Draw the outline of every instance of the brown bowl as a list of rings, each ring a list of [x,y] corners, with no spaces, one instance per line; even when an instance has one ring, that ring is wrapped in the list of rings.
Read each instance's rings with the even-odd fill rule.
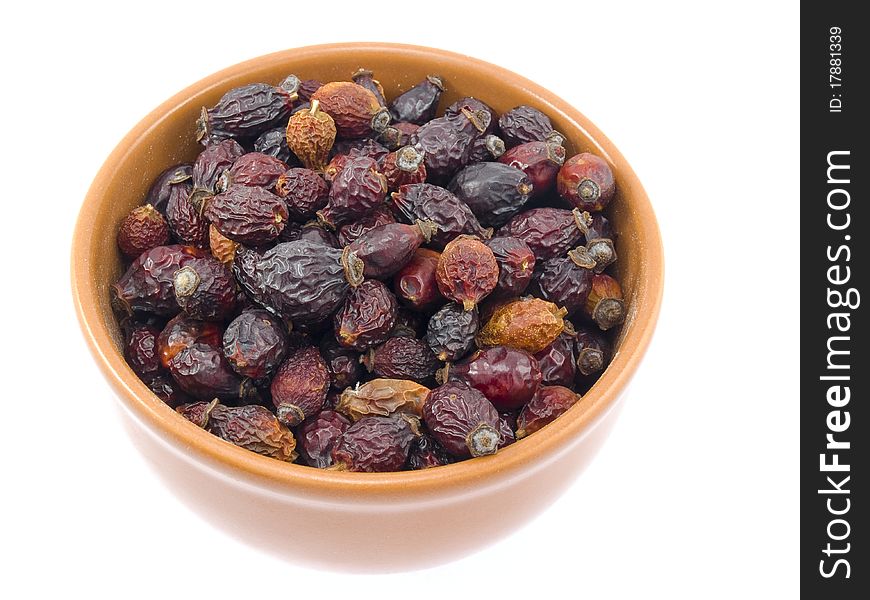
[[[206,518],[249,543],[297,561],[334,569],[392,571],[425,566],[458,558],[511,532],[544,508],[566,489],[599,449],[616,416],[619,401],[647,349],[657,318],[662,294],[663,256],[656,220],[646,194],[630,166],[610,141],[574,107],[532,82],[496,66],[458,54],[423,47],[375,43],[309,46],[256,58],[221,71],[181,91],[144,118],[117,146],[96,176],[78,217],[72,249],[72,289],[81,327],[97,362],[119,398],[124,422],[134,442],[178,495]],[[446,86],[442,107],[462,96],[477,95],[500,113],[520,104],[531,104],[550,116],[555,128],[567,135],[567,154],[588,150],[605,158],[615,171],[619,191],[610,211],[619,235],[620,275],[629,312],[611,365],[581,401],[548,427],[490,456],[423,471],[376,474],[333,472],[280,462],[228,444],[183,419],[150,391],[124,362],[121,333],[110,305],[108,288],[122,273],[114,236],[121,219],[144,198],[151,181],[166,167],[195,158],[194,124],[202,105],[212,105],[229,88],[257,81],[277,82],[290,72],[324,81],[347,79],[360,66],[374,70],[389,98],[433,72],[443,76]]]

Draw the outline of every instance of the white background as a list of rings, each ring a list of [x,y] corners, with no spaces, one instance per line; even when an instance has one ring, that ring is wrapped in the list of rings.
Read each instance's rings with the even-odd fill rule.
[[[182,2],[112,3],[103,8],[72,2],[50,6],[30,1],[6,6],[0,29],[2,59],[0,198],[2,233],[0,452],[0,596],[7,598],[51,597],[132,598],[534,598],[789,598],[798,596],[798,397],[799,91],[798,8],[786,2],[732,2],[715,9],[703,3],[525,2],[513,8],[480,2],[315,2],[212,2],[193,8]],[[554,506],[511,537],[464,560],[428,570],[394,575],[348,575],[308,570],[270,557],[213,529],[175,499],[137,455],[118,426],[113,397],[82,342],[71,304],[68,282],[69,244],[75,216],[91,179],[116,143],[144,115],[179,89],[221,68],[271,51],[317,43],[362,40],[398,41],[440,47],[479,57],[530,77],[578,107],[617,144],[643,181],[658,213],[666,251],[666,294],[658,331],[616,429],[594,463]]]

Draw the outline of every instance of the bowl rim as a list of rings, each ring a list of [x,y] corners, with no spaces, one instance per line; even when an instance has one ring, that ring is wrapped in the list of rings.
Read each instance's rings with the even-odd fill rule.
[[[183,453],[191,453],[226,474],[251,479],[282,491],[362,498],[386,494],[392,497],[471,489],[543,464],[579,439],[615,404],[637,369],[649,345],[659,313],[663,287],[663,250],[654,211],[638,178],[618,149],[589,119],[558,96],[526,78],[491,63],[445,50],[414,45],[374,42],[357,42],[315,45],[285,50],[244,61],[208,76],[178,92],[144,117],[118,144],[97,173],[82,204],[73,235],[71,262],[71,285],[76,312],[85,340],[97,363],[126,410],[151,431]],[[608,369],[579,403],[543,430],[506,447],[494,455],[426,470],[383,473],[352,473],[325,470],[278,461],[229,444],[178,416],[139,380],[116,349],[95,300],[102,291],[91,276],[87,252],[95,233],[94,220],[102,191],[114,175],[115,167],[143,136],[193,95],[222,86],[225,81],[269,64],[277,65],[301,57],[319,57],[324,60],[350,52],[410,56],[469,69],[484,70],[541,102],[549,104],[585,133],[602,157],[619,169],[621,179],[629,183],[632,207],[641,216],[638,237],[643,240],[646,252],[639,271],[638,286],[630,307],[634,317]]]

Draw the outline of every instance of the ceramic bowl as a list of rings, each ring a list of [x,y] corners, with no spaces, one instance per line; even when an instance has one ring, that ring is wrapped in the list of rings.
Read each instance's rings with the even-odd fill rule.
[[[662,291],[663,254],[655,217],[645,192],[628,163],[608,139],[576,109],[552,93],[514,73],[469,57],[431,48],[375,43],[312,46],[285,51],[247,61],[203,79],[163,103],[128,133],[102,166],[84,201],[76,227],[72,251],[72,290],[82,331],[98,365],[118,397],[123,421],[132,439],[170,488],[205,518],[251,544],[295,561],[338,570],[394,571],[427,566],[459,558],[512,532],[546,507],[567,488],[599,449],[616,417],[621,399],[649,344],[658,315]],[[608,212],[618,232],[619,273],[629,311],[611,365],[581,401],[548,427],[490,456],[423,471],[376,474],[325,471],[267,458],[231,445],[186,421],[160,400],[139,380],[123,359],[121,334],[110,304],[108,288],[123,272],[114,236],[121,219],[144,198],[151,181],[169,165],[192,161],[199,149],[194,139],[194,124],[202,106],[212,106],[229,88],[253,82],[278,82],[288,73],[324,81],[345,80],[361,65],[374,71],[389,98],[435,72],[443,77],[447,89],[440,103],[442,108],[461,96],[478,96],[500,113],[520,104],[533,105],[549,115],[555,128],[566,135],[568,155],[587,150],[607,159],[616,174],[618,193]]]

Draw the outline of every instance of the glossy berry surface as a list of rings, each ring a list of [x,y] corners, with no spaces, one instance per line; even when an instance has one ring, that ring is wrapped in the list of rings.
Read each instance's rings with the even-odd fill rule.
[[[336,314],[334,319],[335,329],[335,336],[341,345],[361,351],[386,341],[395,324],[398,305],[395,297],[382,282],[375,280],[367,280],[358,286],[351,289],[343,306]]]
[[[497,263],[499,275],[497,283],[491,294],[492,298],[503,298],[520,296],[525,291],[532,279],[536,263],[535,255],[526,243],[519,238],[505,236],[490,239],[484,242],[492,251]]]
[[[608,164],[601,158],[589,153],[582,153],[569,158],[560,169],[557,178],[557,190],[560,196],[573,206],[581,210],[590,212],[599,212],[607,206],[615,195],[616,188],[614,176]]]
[[[516,435],[518,439],[525,437],[537,431],[563,414],[581,399],[579,395],[569,388],[561,386],[542,386],[531,400],[523,407],[518,417]]]
[[[351,426],[351,421],[339,413],[333,410],[324,409],[306,421],[300,428],[298,432],[298,447],[304,461],[311,467],[326,468],[332,465],[332,450],[338,439]]]
[[[287,350],[285,327],[273,314],[261,309],[250,309],[243,312],[229,323],[224,333],[222,343],[224,354],[233,369],[242,376],[260,380],[270,376],[282,361]]]
[[[448,381],[461,381],[478,390],[500,411],[508,411],[518,409],[531,399],[537,390],[542,380],[542,374],[537,360],[526,351],[502,346],[494,346],[477,352],[465,360],[448,366],[443,371],[442,378]]]
[[[435,308],[446,301],[438,288],[436,276],[437,267],[440,257],[440,253],[424,248],[419,248],[414,254],[409,261],[395,276],[393,280],[393,289],[398,299],[406,306],[418,311],[427,311]]]
[[[480,392],[461,382],[450,382],[442,385],[432,391],[423,407],[423,420],[435,439],[452,455],[458,458],[476,457],[496,453],[501,440],[499,418],[499,414],[490,401]]]

